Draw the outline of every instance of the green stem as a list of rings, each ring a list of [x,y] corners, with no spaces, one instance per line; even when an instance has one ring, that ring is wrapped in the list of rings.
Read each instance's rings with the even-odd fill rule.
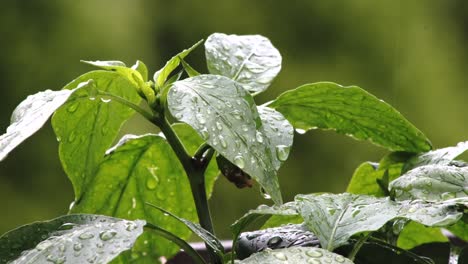
[[[153,115],[149,112],[144,110],[139,106],[121,97],[114,95],[113,94],[101,91],[99,91],[98,94],[101,97],[106,97],[122,104],[134,110],[140,114],[145,118],[150,121],[152,121],[154,119]]]
[[[145,228],[149,229],[159,235],[173,242],[179,246],[180,248],[184,249],[185,253],[187,253],[196,264],[207,264],[204,260],[197,251],[196,251],[186,242],[177,236],[173,234],[168,231],[161,228],[157,226],[147,223],[145,226]]]
[[[183,166],[189,180],[193,197],[195,204],[200,225],[206,230],[214,235],[214,231],[211,218],[206,191],[204,173],[206,169],[205,162],[191,157],[174,131],[163,115],[161,118],[157,118],[152,121],[159,127],[179,159]],[[222,261],[210,247],[206,245],[207,250],[213,263],[222,263]]]
[[[357,254],[368,238],[369,238],[370,234],[369,232],[369,234],[362,236],[355,244],[351,252],[349,253],[348,258],[352,261],[354,261],[354,259]]]

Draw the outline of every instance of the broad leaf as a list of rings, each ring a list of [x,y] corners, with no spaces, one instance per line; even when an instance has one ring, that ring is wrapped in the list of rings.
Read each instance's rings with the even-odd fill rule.
[[[221,242],[212,234],[203,228],[197,223],[191,221],[177,216],[166,210],[157,206],[147,203],[150,206],[159,210],[163,213],[172,217],[182,223],[200,238],[212,249],[213,249],[216,254],[222,259],[224,254],[224,248]]]
[[[271,108],[263,106],[258,106],[257,109],[261,119],[263,125],[263,129],[265,137],[269,139],[270,143],[270,151],[277,156],[273,160],[276,171],[280,168],[282,162],[286,161],[293,143],[294,130],[291,124],[286,120],[282,114]]]
[[[446,228],[456,236],[461,239],[465,241],[468,241],[468,214],[465,214],[460,221],[459,221],[455,224],[451,226],[450,226]]]
[[[7,233],[0,237],[0,263],[106,263],[112,260],[122,252],[131,248],[138,237],[142,234],[145,221],[140,220],[132,221],[109,217],[94,215],[81,214],[64,216],[48,221],[42,222],[38,222],[20,227]]]
[[[10,152],[25,140],[36,132],[46,123],[49,118],[59,107],[65,103],[74,90],[67,90],[55,91],[47,90],[27,97],[24,101],[20,103],[14,111],[11,118],[11,124],[7,129],[6,133],[0,136],[0,161],[4,159],[8,154]]]
[[[253,93],[258,93],[266,90],[281,69],[282,58],[279,52],[271,43],[267,38],[259,35],[246,35],[242,36],[234,35],[228,35],[220,33],[211,34],[205,43],[207,65],[210,73],[225,76],[238,82],[247,90]]]
[[[164,227],[168,231],[186,240],[190,235],[190,231],[184,228],[181,223],[154,210],[149,210],[145,202],[154,204],[192,221],[197,220],[193,199],[190,193],[190,186],[182,166],[166,140],[159,136],[149,134],[141,136],[135,136],[127,135],[114,147],[108,151],[108,155],[100,165],[91,179],[86,191],[73,207],[72,212],[96,213],[131,219],[144,219],[153,224]],[[132,250],[132,257],[153,259],[160,256],[169,256],[175,253],[177,249],[172,243],[148,233],[143,235]]]
[[[258,181],[261,185],[272,198],[275,203],[281,204],[282,200],[276,173],[276,154],[272,152],[270,141],[266,136],[259,116],[252,98],[246,91],[235,82],[225,77],[213,75],[201,75],[175,82],[168,94],[168,107],[172,115],[178,120],[186,123],[193,127],[217,152]]]
[[[466,197],[468,193],[468,167],[461,167],[438,165],[424,165],[411,170],[389,184],[389,189],[395,196],[397,200],[415,199],[432,200],[436,201],[441,200],[445,200],[458,197]]]
[[[111,145],[117,136],[122,124],[134,114],[133,110],[119,103],[98,97],[92,89],[80,89],[73,94],[65,105],[56,111],[52,119],[52,125],[59,141],[59,155],[63,168],[73,184],[76,200],[81,199],[82,194],[93,177],[95,170],[104,157],[104,153]],[[113,94],[134,103],[139,103],[140,99],[133,84],[126,78],[118,73],[107,71],[93,71],[80,76],[65,87],[66,90],[75,89],[81,82],[92,80],[95,89]]]
[[[449,165],[451,161],[455,159],[462,154],[468,149],[468,141],[464,142],[459,142],[456,146],[433,150],[423,153],[412,158],[405,164],[403,171],[405,172],[417,167],[425,165]]]
[[[379,197],[385,196],[384,192],[377,182],[381,179],[386,171],[378,170],[378,164],[370,162],[364,162],[356,169],[348,185],[346,192],[354,194],[358,194],[373,195]]]
[[[184,50],[173,57],[168,61],[167,62],[164,67],[155,73],[153,78],[155,82],[157,87],[162,87],[173,70],[175,70],[179,65],[182,59],[184,58],[198,46],[202,43],[203,40],[200,40],[191,47],[187,49]]]
[[[289,248],[280,249],[272,250],[265,250],[261,252],[254,254],[248,258],[243,260],[235,263],[242,264],[274,264],[297,263],[319,263],[342,264],[352,264],[352,261],[342,256],[320,248],[300,247],[291,247]]]
[[[362,195],[353,195],[346,193],[335,195],[331,194],[315,195],[299,195],[295,197],[301,214],[305,222],[312,232],[317,235],[323,248],[331,251],[336,248],[347,243],[348,239],[353,235],[361,232],[378,230],[387,222],[398,216],[398,209],[392,201],[388,199]]]
[[[361,140],[367,140],[393,151],[423,152],[431,149],[431,145],[428,139],[396,110],[388,104],[378,99],[357,86],[344,87],[334,83],[326,82],[307,84],[282,94],[269,106],[281,112],[293,125],[296,129],[307,130],[318,128],[335,130]]]
[[[423,225],[415,222],[411,222],[405,226],[403,230],[399,234],[397,243],[398,247],[405,249],[411,249],[415,247],[426,243],[437,242],[446,242],[449,240],[442,233],[440,228],[434,228],[426,227]]]
[[[428,202],[420,200],[408,201],[402,201],[396,204],[399,208],[398,217],[412,220],[414,221],[430,227],[446,227],[454,224],[462,218],[464,210],[468,209],[468,198],[458,198],[449,200],[434,202]]]

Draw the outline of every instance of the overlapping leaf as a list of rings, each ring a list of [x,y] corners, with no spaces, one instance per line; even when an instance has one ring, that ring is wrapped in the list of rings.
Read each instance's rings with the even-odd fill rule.
[[[442,233],[440,228],[436,228],[426,227],[423,225],[415,222],[411,222],[405,226],[403,230],[399,233],[397,244],[399,248],[406,249],[411,249],[415,247],[426,243],[437,242],[446,242],[449,240]]]
[[[7,233],[0,237],[0,263],[106,263],[112,260],[122,252],[131,248],[138,237],[142,234],[145,221],[140,220],[130,221],[116,218],[94,215],[80,214],[63,216],[49,221],[42,222],[38,222],[20,227]]]
[[[231,162],[257,180],[271,197],[275,203],[281,204],[282,200],[276,173],[276,154],[272,152],[270,140],[265,134],[262,123],[252,98],[246,91],[235,82],[225,77],[213,75],[201,75],[175,82],[168,94],[168,108],[175,118],[190,125],[219,153]]]
[[[441,200],[445,200],[458,197],[468,197],[468,167],[462,167],[438,165],[424,165],[411,170],[389,184],[389,190],[394,193],[396,199],[400,200],[413,199],[419,199],[436,201]]]
[[[282,94],[269,106],[281,112],[293,125],[297,129],[307,130],[317,128],[332,129],[361,140],[367,140],[393,151],[423,152],[431,149],[431,145],[428,139],[396,110],[388,104],[378,99],[357,86],[344,87],[334,83],[326,82],[307,84]]]
[[[258,93],[266,90],[281,69],[282,58],[279,52],[271,43],[267,38],[259,35],[245,35],[241,36],[235,35],[229,35],[218,33],[211,34],[205,43],[207,65],[210,73],[225,76],[238,82],[247,90],[253,93]]]
[[[27,97],[24,101],[20,103],[14,111],[11,118],[11,124],[7,129],[6,133],[0,136],[0,161],[4,159],[8,154],[10,152],[25,140],[36,132],[46,123],[49,118],[60,106],[64,104],[75,90],[67,90],[55,91],[47,90]]]
[[[462,154],[468,149],[468,141],[464,142],[459,142],[456,146],[433,150],[418,155],[410,159],[405,165],[403,169],[404,172],[408,171],[414,168],[425,165],[449,165],[451,161],[455,159]]]
[[[271,250],[265,250],[261,252],[256,253],[252,255],[248,258],[243,260],[235,263],[242,264],[273,264],[296,263],[319,263],[342,264],[352,264],[352,261],[342,256],[320,248],[302,247],[292,247],[288,248],[279,249]]]
[[[57,110],[52,119],[52,124],[59,143],[59,156],[65,171],[73,184],[76,200],[80,199],[89,182],[90,182],[99,163],[103,160],[105,151],[109,148],[115,139],[123,123],[134,114],[133,110],[119,103],[99,97],[94,89],[115,95],[134,103],[138,103],[141,99],[136,92],[136,88],[133,83],[119,73],[108,71],[92,71],[81,76],[64,87],[68,90],[76,88],[82,82],[93,80],[93,89],[80,89],[73,94],[65,105]]]

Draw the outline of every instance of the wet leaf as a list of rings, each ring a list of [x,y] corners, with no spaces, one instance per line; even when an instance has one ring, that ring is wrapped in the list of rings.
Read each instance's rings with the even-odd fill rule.
[[[414,222],[409,222],[400,233],[398,237],[397,246],[403,249],[411,249],[415,247],[426,243],[437,242],[446,242],[449,240],[442,233],[440,228],[435,228],[425,227],[424,225]]]
[[[266,90],[281,69],[282,58],[279,52],[271,43],[267,38],[259,35],[245,35],[241,36],[235,35],[228,35],[220,33],[215,33],[210,35],[205,43],[206,57],[209,72],[213,74],[222,75],[239,82],[247,91],[254,93],[258,93]]]
[[[272,250],[265,250],[261,252],[254,254],[248,258],[241,261],[235,262],[241,264],[274,264],[297,263],[319,263],[342,264],[352,264],[352,261],[342,256],[320,248],[300,247],[291,247],[287,248]]]
[[[378,180],[382,178],[385,172],[377,169],[378,167],[378,163],[364,162],[356,169],[349,183],[346,191],[353,194],[360,194],[373,195],[379,197],[385,196],[384,192],[378,183]]]
[[[449,165],[451,161],[452,161],[465,152],[468,148],[468,141],[464,142],[459,142],[456,146],[433,150],[420,154],[410,159],[405,165],[403,169],[403,173],[417,167],[425,165]]]
[[[131,219],[144,219],[150,223],[163,227],[168,231],[184,239],[189,238],[191,233],[183,224],[172,218],[166,216],[155,210],[150,210],[144,202],[149,202],[191,221],[197,220],[194,203],[190,191],[190,185],[184,170],[170,146],[164,138],[156,135],[147,134],[142,136],[127,135],[115,146],[107,152],[108,154],[95,172],[84,195],[75,204],[71,212],[96,213]],[[177,247],[172,243],[150,233],[144,233],[131,251],[132,257],[139,259],[153,259],[160,256],[170,256],[177,252]]]
[[[66,104],[57,110],[52,119],[52,124],[59,143],[59,156],[64,170],[72,182],[75,193],[75,199],[80,200],[83,192],[87,187],[94,174],[95,170],[103,159],[106,150],[111,146],[119,132],[121,125],[134,114],[133,110],[119,103],[98,97],[94,89],[80,89],[71,96]],[[100,91],[107,92],[125,99],[137,105],[141,99],[136,92],[133,84],[125,77],[117,73],[109,71],[93,71],[80,76],[65,87],[66,90],[74,89],[82,82],[93,80],[93,87]]]
[[[276,173],[276,153],[272,153],[270,139],[265,134],[262,123],[252,98],[246,91],[235,82],[225,77],[213,75],[201,75],[175,82],[168,94],[168,107],[172,115],[178,120],[186,123],[193,127],[216,151],[260,183],[276,204],[281,204],[282,200]]]
[[[64,104],[75,90],[67,90],[55,91],[47,90],[29,96],[17,106],[12,115],[10,125],[7,129],[6,133],[0,136],[0,161],[4,159],[8,154],[10,152],[25,140],[36,132],[46,123],[49,118],[60,106]]]
[[[307,84],[282,94],[269,106],[282,113],[292,124],[296,129],[307,130],[318,128],[335,130],[339,133],[343,133],[360,140],[368,140],[373,143],[393,151],[423,152],[431,149],[431,145],[428,139],[413,125],[408,121],[396,110],[388,104],[378,99],[357,86],[344,87],[334,83],[326,82]]]
[[[450,199],[460,197],[467,197],[468,189],[468,167],[461,167],[438,165],[424,165],[411,170],[389,184],[389,189],[395,196],[396,200],[419,199],[437,201]]]
[[[387,222],[398,216],[398,209],[392,201],[388,199],[362,195],[355,195],[344,193],[345,194],[299,195],[295,197],[301,214],[305,222],[309,228],[320,240],[322,247],[331,251],[336,248],[345,244],[352,235],[367,231],[374,231],[379,229]]]
[[[138,60],[137,61],[137,62],[130,68],[139,72],[141,76],[143,81],[148,81],[148,71],[147,67],[142,61]]]
[[[168,61],[166,63],[164,67],[155,73],[153,78],[156,84],[156,86],[161,87],[163,86],[169,76],[172,72],[174,70],[178,67],[181,61],[182,60],[179,60],[184,58],[197,47],[201,44],[203,40],[199,41],[189,48],[184,50],[173,57]]]
[[[430,227],[446,227],[455,224],[463,215],[464,210],[468,209],[468,198],[458,198],[454,199],[444,201],[432,202],[419,200],[409,201],[402,201],[397,203],[399,208],[398,217],[409,219]]]
[[[131,221],[110,217],[94,215],[80,214],[78,215],[67,215],[48,221],[34,223],[20,227],[5,234],[0,237],[0,263],[106,263],[112,260],[122,252],[131,248],[138,237],[142,234],[145,221],[139,220]]]

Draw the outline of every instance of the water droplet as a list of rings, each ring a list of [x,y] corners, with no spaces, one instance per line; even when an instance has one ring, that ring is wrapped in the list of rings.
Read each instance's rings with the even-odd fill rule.
[[[323,255],[320,251],[316,250],[308,250],[307,252],[306,250],[306,255],[310,257],[317,258],[322,257]]]
[[[294,130],[299,134],[305,134],[306,132],[306,130],[297,128],[297,129]]]
[[[287,256],[283,253],[281,252],[279,252],[272,255],[279,260],[284,261],[288,260],[287,259]]]
[[[65,223],[59,227],[59,230],[69,230],[73,228],[74,226],[75,228],[75,224],[73,223]]]
[[[336,261],[341,263],[345,262],[345,258],[343,256],[339,255],[338,254],[335,258]]]
[[[209,133],[206,127],[204,128],[200,131],[201,135],[204,140],[208,140],[210,135],[209,134]]]
[[[275,236],[270,239],[269,239],[267,243],[268,247],[273,248],[275,248],[283,241],[281,237],[277,236]]]
[[[67,108],[67,110],[68,112],[73,113],[77,110],[79,103],[77,102],[72,104]]]
[[[220,123],[222,122],[217,121],[215,122],[217,129],[221,131],[223,128],[222,124]]]
[[[46,240],[44,241],[43,241],[36,246],[36,249],[39,251],[45,250],[47,248],[52,245],[52,242],[51,242],[47,240]]]
[[[146,186],[149,190],[153,190],[157,187],[158,183],[158,182],[155,177],[150,177],[146,182]]]
[[[100,98],[100,99],[103,103],[107,103],[111,102],[111,99]]]
[[[90,99],[89,100],[93,101],[97,98],[92,96],[88,98]]]
[[[288,158],[290,149],[291,148],[285,145],[279,145],[274,149],[276,149],[276,153],[277,157],[280,161],[284,161]]]
[[[237,156],[235,156],[234,160],[234,164],[241,169],[243,169],[245,166],[245,162],[243,157],[239,155]]]
[[[246,238],[249,240],[251,240],[258,237],[259,236],[261,235],[257,233],[258,234],[252,233],[248,233],[250,234],[247,234]]]
[[[308,260],[307,258],[307,263],[312,264],[321,264],[320,260],[319,260],[315,258],[309,258]]]
[[[198,113],[196,114],[196,118],[200,124],[205,124],[206,122],[206,120],[204,116],[202,115],[204,114]]]
[[[263,134],[259,131],[257,131],[256,134],[256,138],[257,142],[262,143],[263,143]]]
[[[90,239],[94,237],[94,234],[87,232],[85,232],[79,235],[79,239],[84,240]]]
[[[109,230],[101,232],[99,236],[101,240],[106,241],[107,241],[113,238],[117,233],[116,231],[112,230]]]
[[[83,247],[84,246],[80,243],[76,243],[73,245],[73,249],[76,251],[80,251]]]
[[[220,143],[223,148],[227,148],[227,143],[223,136],[221,135],[219,135],[219,139]]]
[[[164,188],[159,188],[157,191],[156,196],[159,200],[163,200],[162,201],[166,199],[166,190]]]
[[[126,225],[126,230],[128,231],[132,231],[136,229],[137,227],[137,225],[133,222],[127,222]]]
[[[245,132],[249,131],[249,127],[247,125],[243,124],[242,127],[241,127],[244,132]]]

